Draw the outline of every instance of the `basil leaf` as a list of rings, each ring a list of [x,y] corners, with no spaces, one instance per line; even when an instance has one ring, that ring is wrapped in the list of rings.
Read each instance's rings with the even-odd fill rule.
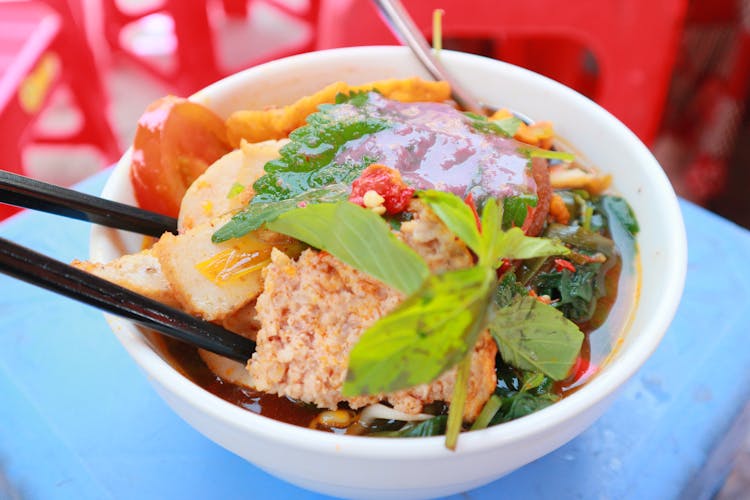
[[[471,249],[479,255],[482,250],[481,238],[474,214],[470,207],[459,197],[452,193],[434,190],[416,191],[417,196],[439,217],[441,221]]]
[[[526,236],[519,227],[513,227],[507,231],[499,232],[499,236],[495,242],[494,248],[490,249],[494,260],[503,259],[528,259],[547,256],[569,254],[570,250],[560,242],[546,238]]]
[[[401,429],[393,431],[382,431],[371,434],[372,436],[385,437],[424,437],[441,435],[445,432],[447,417],[446,415],[440,415],[421,422],[410,422],[404,425]]]
[[[475,344],[484,322],[493,284],[495,280],[494,271],[487,267],[473,267],[430,276],[419,290],[389,314],[381,318],[363,334],[350,352],[348,374],[342,390],[344,396],[386,393],[430,382],[459,362]]]
[[[296,208],[286,212],[273,221],[266,223],[266,227],[270,230],[290,236],[321,250],[325,250],[340,260],[398,290],[408,295],[414,293],[422,284],[429,273],[428,267],[421,257],[405,244],[396,238],[383,218],[368,210],[348,202],[336,202],[311,205],[301,208]]]
[[[230,221],[216,231],[212,236],[212,242],[218,243],[243,236],[269,222],[274,220],[282,214],[297,207],[317,203],[329,203],[348,199],[350,187],[343,184],[335,184],[323,188],[307,192],[286,200],[275,202],[252,203],[232,217]]]
[[[503,359],[507,363],[523,370],[538,371],[556,380],[561,380],[567,376],[579,353],[584,336],[577,325],[564,317],[561,313],[551,306],[542,303],[531,297],[522,297],[513,302],[510,306],[496,310],[489,324],[490,332],[496,340]]]

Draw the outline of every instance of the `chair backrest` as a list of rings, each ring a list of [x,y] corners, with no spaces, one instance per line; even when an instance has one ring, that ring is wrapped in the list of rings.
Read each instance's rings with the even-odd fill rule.
[[[431,35],[432,12],[437,8],[444,10],[443,37],[458,42],[458,48],[479,52],[529,68],[561,81],[588,95],[618,117],[647,143],[652,141],[658,129],[685,16],[687,0],[572,0],[564,2],[557,0],[527,0],[519,2],[448,0],[404,0],[405,6],[425,35]],[[362,45],[393,44],[396,40],[379,17],[372,3],[359,0],[322,0],[317,49]]]

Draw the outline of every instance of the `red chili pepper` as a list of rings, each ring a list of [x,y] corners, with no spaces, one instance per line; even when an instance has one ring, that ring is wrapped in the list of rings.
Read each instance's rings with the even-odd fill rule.
[[[367,167],[357,179],[352,183],[352,191],[348,201],[364,207],[363,196],[369,191],[374,191],[384,198],[383,204],[387,213],[392,215],[403,212],[407,207],[414,194],[415,190],[404,183],[399,171],[383,165],[374,164]]]
[[[554,262],[556,271],[560,272],[564,270],[567,270],[574,273],[576,270],[575,266],[570,261],[563,259],[555,259]]]
[[[469,195],[465,198],[464,202],[468,205],[472,212],[478,229],[481,233],[481,223],[480,218],[477,211],[476,205],[473,199],[473,193],[469,193]]]

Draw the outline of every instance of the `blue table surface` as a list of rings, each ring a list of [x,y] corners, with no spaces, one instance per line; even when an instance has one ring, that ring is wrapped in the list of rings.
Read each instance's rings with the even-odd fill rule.
[[[274,478],[208,440],[177,417],[153,391],[144,376],[122,348],[97,310],[0,275],[0,498],[235,498],[240,497],[323,498]],[[685,492],[750,397],[750,352],[748,332],[750,321],[750,281],[746,278],[750,249],[750,232],[689,203],[681,202],[689,240],[689,268],[685,292],[677,316],[656,353],[624,388],[611,408],[588,430],[560,449],[494,482],[455,498],[676,498]],[[88,224],[39,213],[25,213],[0,224],[0,235],[64,261],[87,257]],[[82,183],[81,190],[98,193],[104,181],[106,171]]]

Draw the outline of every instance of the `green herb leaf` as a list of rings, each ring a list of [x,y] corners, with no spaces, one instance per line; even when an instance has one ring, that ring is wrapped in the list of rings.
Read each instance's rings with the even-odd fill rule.
[[[386,393],[430,382],[455,365],[473,348],[484,322],[493,284],[495,280],[494,271],[485,267],[473,267],[430,276],[419,291],[411,296],[392,312],[379,320],[363,334],[350,353],[349,368],[342,392],[346,396]]]
[[[571,251],[564,245],[557,241],[546,238],[526,236],[519,227],[515,227],[503,232],[499,232],[499,236],[495,242],[494,246],[491,250],[491,254],[494,260],[503,259],[527,259],[555,255],[566,255]]]
[[[471,125],[478,131],[482,133],[499,135],[505,137],[513,137],[522,123],[522,120],[514,116],[498,120],[489,120],[486,116],[480,115],[470,112],[463,112],[469,119]]]
[[[573,365],[579,353],[584,336],[578,327],[554,308],[542,303],[531,297],[521,297],[505,308],[496,310],[490,322],[490,331],[497,343],[504,361],[523,370],[539,371],[556,380],[565,378]]]
[[[473,213],[470,207],[459,197],[452,193],[433,190],[427,190],[423,191],[417,191],[416,194],[440,219],[443,223],[471,249],[479,255],[482,250],[481,236]]]
[[[374,436],[383,437],[424,437],[442,435],[445,431],[447,419],[447,415],[440,415],[421,422],[411,422],[404,425],[401,429],[393,431],[383,431],[371,434]]]
[[[235,182],[230,188],[229,192],[227,194],[227,199],[231,199],[236,197],[237,196],[245,190],[245,186],[239,182]]]
[[[429,274],[429,270],[423,259],[409,247],[394,236],[385,220],[371,211],[349,202],[315,204],[290,210],[278,216],[275,220],[266,223],[266,227],[270,230],[290,236],[321,250],[325,250],[340,260],[399,290],[408,295],[414,293],[422,284]]]
[[[576,264],[576,272],[565,270],[559,271],[553,270],[545,273],[541,273],[533,280],[533,286],[539,295],[547,295],[556,301],[553,307],[559,310],[569,319],[581,322],[589,320],[595,314],[597,302],[606,292],[604,280],[606,271],[610,266],[605,267],[600,263]]]
[[[246,208],[239,212],[228,222],[212,235],[212,242],[218,243],[243,236],[267,223],[272,221],[285,212],[303,206],[320,203],[330,203],[347,199],[349,195],[349,186],[341,184],[336,184],[307,192],[286,200],[271,202],[251,203]]]
[[[494,425],[504,422],[514,420],[538,411],[547,407],[559,400],[559,397],[553,394],[547,394],[537,395],[527,392],[516,392],[502,399],[502,407],[492,420],[490,425]]]

